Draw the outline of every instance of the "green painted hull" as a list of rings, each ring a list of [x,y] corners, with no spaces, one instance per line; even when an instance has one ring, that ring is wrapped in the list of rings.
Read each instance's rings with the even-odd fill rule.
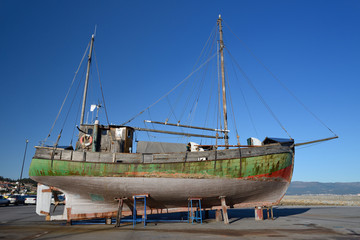
[[[143,194],[149,194],[149,200],[147,204],[150,208],[157,209],[186,207],[188,198],[195,197],[202,197],[202,206],[209,208],[220,206],[219,196],[225,196],[227,205],[238,207],[269,206],[277,204],[285,193],[291,181],[294,163],[294,157],[293,148],[281,146],[241,149],[242,152],[231,150],[197,153],[182,153],[190,158],[170,158],[176,155],[171,153],[165,154],[154,154],[154,161],[161,158],[163,162],[141,163],[134,163],[83,161],[69,158],[72,154],[59,153],[56,159],[45,158],[52,151],[48,149],[44,152],[36,153],[32,161],[29,172],[30,177],[39,183],[57,188],[64,192],[67,197],[66,209],[71,209],[70,219],[85,219],[97,217],[116,216],[117,205],[114,199],[124,197],[131,200],[134,195]],[[142,155],[131,154],[133,155],[118,155],[122,158],[137,157]],[[67,156],[68,160],[60,160],[61,156]],[[207,160],[203,160],[206,153]],[[245,156],[240,158],[235,155]],[[137,161],[142,160],[133,158]]]
[[[232,179],[237,178],[252,178],[257,176],[268,175],[291,166],[293,161],[292,154],[288,153],[281,153],[269,155],[253,157],[238,159],[232,159],[212,161],[203,161],[183,163],[159,163],[137,164],[105,163],[69,161],[54,160],[53,162],[48,159],[41,159],[33,158],[29,172],[29,176],[81,176],[104,177],[156,177],[179,178],[228,178]]]

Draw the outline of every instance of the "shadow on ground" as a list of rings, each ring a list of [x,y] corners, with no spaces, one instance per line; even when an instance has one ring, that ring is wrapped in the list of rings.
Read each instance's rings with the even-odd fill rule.
[[[179,212],[176,213],[151,214],[147,215],[147,222],[188,222],[188,212]],[[246,209],[228,209],[228,214],[230,222],[231,223],[247,218],[255,218],[254,208],[248,208]],[[303,208],[273,208],[274,218],[283,217],[301,214],[306,212],[310,210],[310,208]],[[71,223],[77,225],[80,224],[105,224],[105,219],[93,219],[91,220],[74,221]],[[208,220],[215,219],[215,210],[210,210],[206,212],[202,210],[202,216],[204,221]],[[123,222],[131,222],[133,217],[127,216],[120,221]],[[264,219],[267,219],[266,209],[264,211]],[[115,223],[115,219],[113,219],[113,223]],[[138,216],[139,218],[142,216]]]

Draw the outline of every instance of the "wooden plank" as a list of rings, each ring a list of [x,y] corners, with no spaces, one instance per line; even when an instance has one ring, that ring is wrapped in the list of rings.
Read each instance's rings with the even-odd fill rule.
[[[225,198],[224,196],[220,196],[221,204],[222,212],[223,216],[224,224],[229,224],[229,221],[228,216],[226,203]]]
[[[116,223],[115,227],[120,227],[122,215],[123,205],[124,200],[125,199],[121,198],[119,199],[118,200],[118,210],[116,219]]]
[[[140,131],[145,131],[161,133],[166,134],[178,135],[192,137],[190,136],[194,137],[209,138],[213,138],[222,139],[225,137],[220,137],[208,135],[204,135],[188,133],[178,132],[167,131],[151,129],[139,128],[134,128],[135,130]]]
[[[241,148],[222,150],[217,150],[193,152],[167,153],[153,153],[152,162],[157,163],[186,162],[204,161],[211,160],[234,159],[267,155],[271,154],[292,152],[292,148],[287,146],[283,146],[279,145],[270,145],[254,148]],[[54,160],[60,160],[84,161],[91,162],[103,162],[126,163],[128,164],[133,163],[143,163],[144,159],[142,154],[138,153],[117,153],[115,154],[106,152],[87,152],[58,149],[55,151]],[[45,159],[51,159],[51,155],[54,149],[46,147],[37,147],[34,158]],[[152,161],[147,161],[145,162],[149,163]]]
[[[80,151],[73,151],[73,161],[82,161],[86,160],[84,158],[84,152]]]
[[[157,124],[173,126],[187,128],[197,129],[210,131],[225,132],[229,132],[229,130],[218,129],[210,128],[201,127],[193,126],[186,125],[176,124],[165,122],[166,123],[155,121],[145,120],[145,122]]]
[[[103,162],[100,159],[100,153],[98,152],[86,152],[86,162]]]
[[[63,150],[62,153],[61,160],[72,160],[73,151],[69,150]]]

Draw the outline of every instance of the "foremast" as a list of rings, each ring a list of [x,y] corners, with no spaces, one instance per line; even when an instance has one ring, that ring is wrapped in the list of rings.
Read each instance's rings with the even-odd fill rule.
[[[229,142],[228,141],[228,130],[227,113],[226,94],[226,84],[225,79],[224,60],[224,55],[223,51],[224,47],[223,37],[222,26],[222,21],[221,16],[220,14],[217,22],[219,29],[219,36],[220,52],[221,68],[222,88],[222,97],[223,109],[224,129],[225,130],[224,135],[226,149],[228,149]]]
[[[94,39],[94,35],[93,33],[91,40],[89,52],[88,59],[87,70],[85,83],[83,96],[82,107],[80,122],[80,125],[83,125],[84,121],[85,108],[86,102],[87,93],[89,77],[90,73],[90,69],[92,54]]]

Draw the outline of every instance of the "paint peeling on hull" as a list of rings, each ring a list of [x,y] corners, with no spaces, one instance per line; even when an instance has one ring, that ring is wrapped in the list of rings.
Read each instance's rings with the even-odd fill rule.
[[[127,178],[105,177],[76,177],[36,177],[35,180],[60,185],[59,188],[63,190],[66,195],[66,208],[71,208],[71,214],[88,214],[113,212],[117,211],[117,202],[113,199],[123,197],[131,199],[133,195],[141,194],[145,192],[149,193],[149,198],[147,204],[150,209],[169,209],[183,207],[187,207],[187,199],[190,197],[201,197],[203,207],[210,208],[220,206],[219,196],[226,196],[227,205],[234,205],[237,207],[249,207],[261,205],[273,205],[278,203],[288,187],[289,182],[281,182],[229,179],[217,180],[219,179],[183,179],[147,178]],[[103,197],[103,201],[91,197],[95,193]]]
[[[288,153],[279,153],[270,155],[237,159],[230,159],[210,161],[202,161],[182,163],[183,162],[173,163],[132,164],[95,163],[89,162],[54,160],[52,164],[50,159],[39,159],[33,158],[29,172],[30,176],[98,176],[121,177],[147,177],[184,178],[237,178],[250,177],[261,175],[271,177],[272,172],[276,172],[292,165],[292,154]]]
[[[128,198],[128,203],[124,210],[130,212],[132,196],[140,194],[148,194],[147,206],[150,210],[161,209],[180,209],[187,206],[189,197],[201,197],[203,208],[220,208],[219,196],[225,196],[227,205],[238,207],[269,206],[276,205],[284,195],[290,183],[292,177],[294,158],[293,150],[289,148],[287,152],[282,148],[279,154],[275,151],[271,154],[252,156],[250,151],[248,157],[238,158],[226,158],[226,151],[223,155],[223,159],[202,161],[147,163],[117,163],[56,160],[33,158],[30,168],[30,174],[31,178],[43,184],[61,189],[66,195],[66,204],[63,216],[53,216],[49,219],[81,219],[113,217],[119,205],[114,199],[119,198]]]

